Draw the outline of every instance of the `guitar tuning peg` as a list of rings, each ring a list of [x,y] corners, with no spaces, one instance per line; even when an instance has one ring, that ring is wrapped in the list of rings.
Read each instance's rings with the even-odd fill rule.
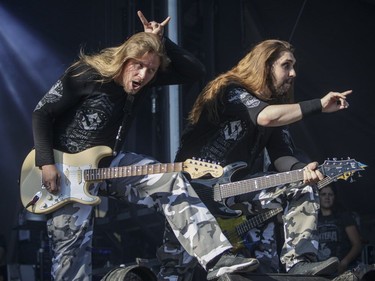
[[[354,177],[350,177],[350,183],[352,183],[356,181],[352,178]]]
[[[362,175],[359,171],[358,173],[358,177],[361,178],[362,176]]]
[[[337,161],[337,158],[335,157],[333,158],[332,159],[332,160]]]
[[[192,160],[196,160],[196,157],[192,157]]]
[[[350,160],[352,158],[348,157],[347,156],[347,160]]]

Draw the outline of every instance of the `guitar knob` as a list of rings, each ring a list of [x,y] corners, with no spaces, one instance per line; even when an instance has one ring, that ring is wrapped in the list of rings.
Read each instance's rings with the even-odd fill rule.
[[[50,201],[53,199],[52,195],[48,195],[47,198],[47,200],[51,200]]]

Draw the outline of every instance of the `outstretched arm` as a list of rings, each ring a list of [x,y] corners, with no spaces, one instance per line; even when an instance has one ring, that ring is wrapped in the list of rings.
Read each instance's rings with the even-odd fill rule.
[[[334,112],[345,109],[350,106],[346,100],[348,94],[352,93],[352,90],[342,92],[330,92],[322,98],[320,99],[311,100],[293,104],[271,105],[268,106],[261,111],[258,116],[257,119],[258,124],[262,126],[271,127],[286,125],[293,123],[300,120],[304,117],[312,114],[321,112],[328,113]]]

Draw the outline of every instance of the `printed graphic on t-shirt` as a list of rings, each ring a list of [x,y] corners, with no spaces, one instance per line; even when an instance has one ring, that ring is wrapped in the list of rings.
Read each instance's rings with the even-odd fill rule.
[[[76,112],[72,122],[66,127],[65,131],[60,136],[60,143],[64,146],[68,148],[71,153],[81,151],[91,146],[92,142],[98,139],[101,135],[105,136],[104,129],[108,127],[107,124],[109,120],[113,105],[105,94],[101,95],[97,95],[90,99],[86,99],[78,111]]]
[[[319,260],[324,260],[329,259],[327,258],[337,255],[334,251],[335,248],[336,250],[336,245],[338,241],[338,230],[337,225],[328,223],[323,225],[318,226],[319,236],[319,247],[318,256]]]
[[[235,121],[229,121],[222,124],[219,130],[212,138],[207,141],[205,146],[202,149],[200,154],[203,158],[211,160],[216,161],[222,162],[231,152],[232,148],[236,147],[236,143],[242,140],[242,139],[246,134],[247,130],[246,123],[240,119]]]
[[[61,80],[58,80],[51,88],[47,93],[40,101],[37,105],[35,109],[36,110],[40,109],[42,107],[47,103],[54,103],[60,100],[62,96],[62,84]]]
[[[243,129],[240,120],[236,121],[229,122],[224,128],[224,136],[225,140],[229,141],[230,140],[237,140],[242,134]]]
[[[235,104],[239,104],[240,103],[244,104],[248,109],[257,107],[260,103],[259,99],[251,95],[244,89],[240,88],[237,88],[233,90],[230,93],[228,97],[228,101]]]

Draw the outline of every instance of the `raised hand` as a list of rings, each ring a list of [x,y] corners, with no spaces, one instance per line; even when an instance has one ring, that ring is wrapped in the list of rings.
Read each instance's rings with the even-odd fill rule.
[[[328,113],[330,112],[334,112],[340,110],[345,109],[349,107],[349,103],[346,100],[346,96],[352,93],[352,89],[341,93],[337,92],[330,92],[325,96],[321,99],[322,107],[322,112]]]
[[[139,18],[142,23],[144,28],[144,32],[148,32],[156,34],[161,38],[163,35],[164,31],[164,27],[167,25],[171,18],[168,16],[163,22],[159,23],[152,21],[149,22],[145,17],[141,11],[138,11],[137,14]]]

